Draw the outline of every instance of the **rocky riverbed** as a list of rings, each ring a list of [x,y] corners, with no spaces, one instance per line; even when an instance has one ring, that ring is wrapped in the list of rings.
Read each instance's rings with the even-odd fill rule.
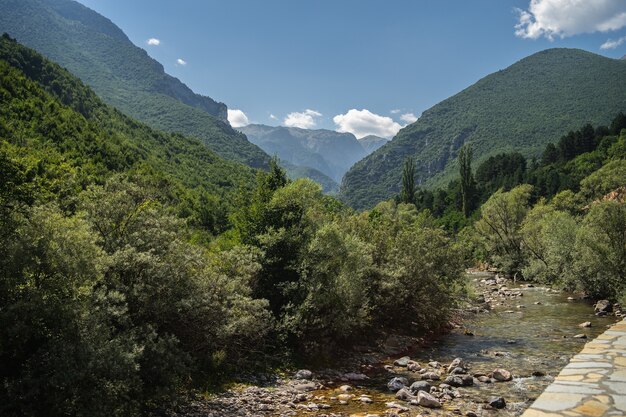
[[[301,370],[285,377],[265,376],[254,385],[241,385],[221,394],[207,398],[198,396],[177,413],[176,417],[269,416],[365,417],[384,416],[506,416],[519,416],[545,388],[569,359],[581,349],[586,338],[592,338],[604,331],[621,313],[618,306],[599,304],[597,313],[591,303],[578,296],[527,284],[518,284],[492,274],[469,274],[476,295],[474,304],[463,311],[460,323],[447,335],[425,347],[418,339],[390,337],[382,347],[364,349],[357,362],[350,360],[333,369]]]

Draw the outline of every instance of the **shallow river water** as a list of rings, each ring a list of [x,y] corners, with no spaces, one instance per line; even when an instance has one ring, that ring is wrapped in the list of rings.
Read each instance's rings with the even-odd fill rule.
[[[463,321],[463,327],[475,335],[468,336],[463,329],[455,330],[427,348],[421,348],[406,354],[423,366],[430,361],[448,363],[459,356],[469,365],[469,374],[482,373],[487,374],[497,368],[505,368],[514,375],[513,381],[509,382],[476,385],[468,388],[458,388],[463,397],[449,402],[441,410],[427,410],[421,407],[409,406],[411,411],[401,414],[405,416],[428,415],[464,415],[471,410],[479,415],[512,416],[521,414],[544,389],[568,362],[570,358],[581,350],[586,340],[572,337],[578,334],[586,334],[589,340],[602,333],[616,319],[609,317],[596,317],[589,302],[581,300],[567,300],[572,294],[554,292],[546,288],[522,288],[509,284],[511,290],[522,292],[524,296],[499,300],[490,312],[470,313]],[[386,384],[393,376],[405,376],[412,382],[418,379],[417,374],[395,367],[392,371],[380,367],[371,373],[369,381],[353,383],[355,389],[349,393],[358,397],[362,394],[369,395],[374,403],[366,404],[353,400],[344,405],[333,405],[332,409],[302,415],[338,414],[363,416],[367,414],[384,414],[388,402],[395,401],[404,405],[408,404],[394,399],[394,393],[387,389]],[[508,404],[505,410],[489,410],[484,404],[492,396],[503,396]],[[328,398],[341,394],[334,386],[313,393]],[[478,282],[487,275],[472,275],[468,279]],[[590,321],[593,325],[588,328],[580,328],[579,323]],[[386,364],[392,364],[395,358],[388,358]],[[538,372],[546,375],[537,377],[531,375]]]

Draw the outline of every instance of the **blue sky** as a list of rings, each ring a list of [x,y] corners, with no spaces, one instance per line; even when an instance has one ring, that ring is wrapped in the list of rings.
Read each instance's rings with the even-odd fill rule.
[[[579,48],[611,57],[626,55],[626,0],[531,0],[474,0],[176,0],[79,0],[84,4],[109,18],[124,30],[131,40],[164,65],[167,72],[179,78],[197,92],[209,96],[245,113],[249,122],[276,125],[280,124],[351,131],[359,136],[370,133],[388,136],[428,108],[488,75],[540,50],[555,47]],[[233,120],[244,123],[242,114],[232,112]]]

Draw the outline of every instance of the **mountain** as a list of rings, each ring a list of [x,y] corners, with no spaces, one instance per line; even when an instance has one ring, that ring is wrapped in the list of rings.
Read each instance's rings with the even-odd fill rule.
[[[464,143],[472,143],[476,165],[491,156],[504,152],[517,151],[530,158],[538,156],[546,144],[555,141],[565,132],[579,128],[582,124],[607,125],[615,114],[626,109],[626,62],[575,49],[550,49],[535,54],[484,78],[468,88],[425,111],[418,121],[402,129],[392,141],[353,166],[342,181],[341,195],[345,202],[356,208],[365,208],[399,193],[403,162],[409,156],[415,157],[417,181],[422,186],[443,185],[457,174],[456,159],[458,151]]]
[[[295,165],[316,169],[339,183],[346,171],[356,162],[365,157],[367,153],[355,136],[349,133],[341,133],[323,129],[313,130],[289,127],[258,125],[249,125],[238,129],[248,136],[249,140],[271,155],[276,155],[281,159]]]
[[[35,178],[32,182],[63,198],[62,205],[75,204],[74,195],[91,184],[101,184],[113,174],[122,173],[154,183],[187,213],[195,210],[191,207],[202,207],[204,217],[202,226],[211,227],[212,208],[232,206],[239,185],[254,183],[255,170],[245,165],[223,159],[198,140],[177,134],[159,132],[130,118],[102,101],[94,92],[66,70],[32,50],[3,35],[0,39],[0,154],[8,153]]]
[[[316,182],[322,186],[322,190],[326,194],[336,195],[339,191],[339,184],[331,178],[316,169],[304,166],[295,165],[281,159],[280,164],[285,170],[288,177],[292,180],[296,180],[302,178],[308,178]]]
[[[385,138],[380,137],[373,135],[369,135],[357,140],[360,141],[359,142],[366,151],[369,154],[386,144],[389,140]]]
[[[148,55],[146,51],[134,45],[122,31],[108,19],[72,0],[0,0],[0,32],[4,32],[63,66],[83,80],[105,101],[132,117],[144,122],[154,128],[171,132],[176,132],[199,138],[211,149],[225,158],[245,163],[253,167],[265,166],[269,157],[260,149],[248,141],[244,135],[233,130],[226,120],[227,114],[226,105],[195,93],[179,80],[165,73],[163,66]]]

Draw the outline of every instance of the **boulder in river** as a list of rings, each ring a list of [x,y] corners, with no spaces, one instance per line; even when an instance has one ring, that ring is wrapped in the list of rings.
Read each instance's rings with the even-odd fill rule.
[[[411,399],[415,399],[415,397],[410,390],[405,387],[397,391],[396,396],[395,394],[396,399],[402,400],[407,402],[413,400]]]
[[[343,375],[343,379],[350,381],[363,381],[369,379],[366,375],[362,373],[357,373],[351,372]]]
[[[503,397],[494,397],[489,400],[489,405],[490,405],[494,408],[498,409],[502,409],[506,407],[506,402]]]
[[[582,339],[587,339],[587,335],[585,334],[578,334],[574,336],[573,337],[573,338]]]
[[[297,371],[295,375],[295,379],[308,380],[312,379],[313,375],[313,373],[309,370],[303,369],[298,371]]]
[[[612,306],[609,300],[600,300],[594,305],[594,310],[596,314],[606,314],[611,312],[612,310]]]
[[[501,368],[498,368],[493,371],[492,376],[495,380],[502,382],[509,381],[513,378],[510,372],[506,370]]]
[[[419,391],[417,397],[417,404],[424,407],[429,408],[439,408],[442,406],[440,402],[432,395],[423,391]]]
[[[410,390],[414,393],[416,393],[420,391],[430,392],[431,386],[431,384],[425,381],[416,381],[410,386]]]
[[[388,382],[387,386],[390,391],[394,391],[395,392],[407,386],[408,382],[407,378],[401,377],[394,377]]]
[[[578,325],[579,327],[584,328],[588,328],[592,326],[592,323],[589,321],[585,322],[584,322]]]
[[[462,358],[455,358],[452,362],[448,367],[447,372],[450,373],[456,368],[460,368],[464,369],[466,367],[464,362]]]
[[[437,373],[433,372],[426,372],[422,374],[422,379],[427,380],[440,380],[440,376]]]
[[[402,367],[406,367],[409,363],[411,361],[410,357],[406,356],[403,357],[398,359],[394,361],[394,365],[397,366]]]

